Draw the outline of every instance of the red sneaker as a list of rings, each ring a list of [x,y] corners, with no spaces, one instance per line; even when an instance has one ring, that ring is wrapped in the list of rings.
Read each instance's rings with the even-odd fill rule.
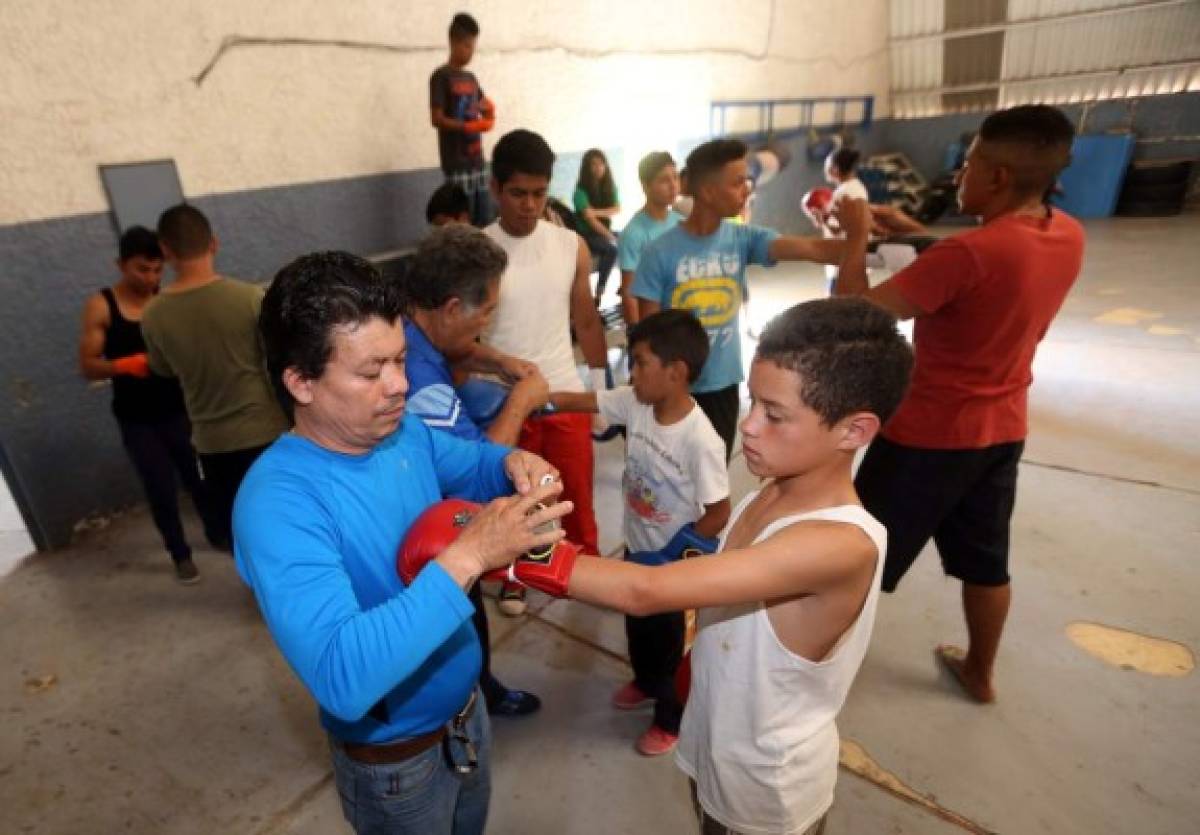
[[[621,710],[635,710],[653,703],[653,699],[646,695],[634,682],[630,682],[615,691],[611,700],[614,707]]]
[[[678,735],[669,733],[655,725],[651,725],[649,729],[639,737],[635,746],[637,751],[641,754],[648,757],[659,756],[669,753],[675,748],[678,740]]]

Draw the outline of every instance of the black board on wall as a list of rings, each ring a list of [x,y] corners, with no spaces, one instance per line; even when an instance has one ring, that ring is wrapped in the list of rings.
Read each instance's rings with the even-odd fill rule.
[[[174,160],[168,159],[142,162],[100,165],[99,170],[113,215],[118,235],[132,226],[140,225],[153,230],[162,211],[184,201],[180,180]]]

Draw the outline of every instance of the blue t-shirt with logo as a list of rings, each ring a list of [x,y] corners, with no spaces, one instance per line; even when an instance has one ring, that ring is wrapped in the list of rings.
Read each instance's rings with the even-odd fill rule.
[[[710,343],[710,354],[701,374],[691,388],[696,393],[717,391],[744,380],[741,352],[740,310],[746,285],[745,268],[751,264],[774,266],[769,254],[770,245],[780,235],[775,230],[723,221],[717,230],[709,236],[696,237],[678,225],[650,243],[643,252],[632,287],[634,296],[658,303],[663,309],[678,308],[690,310],[706,330]]]
[[[649,216],[644,209],[637,212],[621,232],[618,244],[618,261],[620,270],[624,272],[636,272],[641,256],[647,245],[677,225],[682,219],[682,215],[670,208],[665,219],[661,221]]]

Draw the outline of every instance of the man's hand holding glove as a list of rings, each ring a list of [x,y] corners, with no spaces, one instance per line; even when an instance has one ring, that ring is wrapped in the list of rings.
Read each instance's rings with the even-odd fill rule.
[[[431,506],[413,522],[397,553],[397,570],[404,584],[409,586],[426,564],[435,560],[464,588],[486,573],[503,568],[528,552],[548,555],[540,562],[552,562],[557,554],[569,554],[572,564],[579,549],[563,541],[564,533],[555,523],[573,509],[572,503],[553,501],[561,490],[561,481],[547,481],[522,495],[499,498],[484,506],[456,499],[445,500]]]

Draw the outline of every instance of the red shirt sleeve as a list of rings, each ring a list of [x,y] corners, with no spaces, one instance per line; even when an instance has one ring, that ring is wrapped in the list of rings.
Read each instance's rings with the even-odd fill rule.
[[[891,278],[888,283],[896,288],[904,299],[928,315],[956,299],[962,293],[970,291],[979,279],[980,275],[978,264],[970,248],[960,241],[952,237],[939,242],[922,253],[914,262]]]

